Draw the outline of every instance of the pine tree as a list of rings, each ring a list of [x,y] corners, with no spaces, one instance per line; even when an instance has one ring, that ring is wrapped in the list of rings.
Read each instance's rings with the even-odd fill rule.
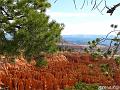
[[[34,57],[39,55],[43,52],[48,52],[55,51],[57,47],[56,48],[56,44],[59,40],[61,31],[63,28],[63,24],[60,24],[55,21],[51,21],[49,20],[49,16],[46,15],[46,9],[51,7],[50,2],[49,4],[47,0],[0,0],[0,54],[1,54],[9,56],[15,56],[20,54],[21,52],[22,51],[25,57]]]

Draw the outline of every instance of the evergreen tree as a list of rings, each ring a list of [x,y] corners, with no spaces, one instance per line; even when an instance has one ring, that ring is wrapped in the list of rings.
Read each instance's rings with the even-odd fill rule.
[[[48,16],[45,14],[46,10],[46,9],[51,7],[50,2],[49,4],[47,0],[0,0],[0,54],[6,55],[11,56],[9,55],[15,56],[20,54],[21,52],[22,51],[25,56],[28,57],[33,57],[37,56],[41,54],[41,52],[48,52],[55,51],[57,47],[56,48],[56,44],[59,40],[61,31],[63,28],[63,24],[60,24],[55,21],[50,21]]]

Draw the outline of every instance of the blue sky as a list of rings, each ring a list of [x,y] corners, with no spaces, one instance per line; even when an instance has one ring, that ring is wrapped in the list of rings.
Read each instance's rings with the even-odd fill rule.
[[[117,8],[117,9],[113,14],[111,17],[110,15],[106,13],[106,10],[103,11],[103,15],[96,9],[91,11],[92,7],[89,2],[91,1],[89,0],[88,0],[88,4],[87,6],[87,2],[83,9],[79,9],[82,7],[82,4],[84,0],[76,0],[77,8],[76,10],[73,3],[73,0],[58,0],[55,4],[54,1],[56,0],[48,0],[52,5],[52,7],[51,8],[47,10],[47,14],[52,18],[50,19],[53,19],[60,23],[64,23],[65,25],[65,27],[61,34],[64,35],[81,34],[98,34],[96,35],[102,34],[106,34],[112,30],[112,28],[110,28],[111,23],[112,24],[116,24],[118,25],[118,29],[120,29],[119,26],[120,28],[120,20],[119,15],[120,17],[119,11],[120,13],[120,8]],[[119,0],[107,0],[107,3],[108,7],[109,7],[119,2]],[[104,7],[104,3],[102,3],[99,7],[99,9]],[[101,2],[99,1],[101,0],[97,0],[97,3]]]

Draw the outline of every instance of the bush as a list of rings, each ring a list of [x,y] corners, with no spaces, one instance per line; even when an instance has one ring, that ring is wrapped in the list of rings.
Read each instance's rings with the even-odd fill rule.
[[[36,61],[36,66],[38,67],[42,67],[47,66],[48,63],[47,60],[46,61],[43,57],[37,60]]]
[[[98,85],[92,84],[88,84],[81,82],[77,82],[79,83],[76,83],[74,87],[75,87],[75,90],[98,90]]]
[[[114,58],[115,55],[119,53],[120,41],[120,30],[116,30],[117,26],[117,25],[112,24],[111,27],[112,25],[113,31],[109,32],[105,37],[97,38],[96,39],[96,40],[89,41],[88,43],[89,47],[85,48],[84,51],[91,54],[93,57],[93,59],[100,58],[98,57],[110,58]],[[114,33],[112,32],[118,33],[116,35],[112,36],[111,37],[111,33]],[[102,46],[104,47],[101,47]]]
[[[115,60],[118,65],[120,65],[120,56],[118,57],[116,57]]]

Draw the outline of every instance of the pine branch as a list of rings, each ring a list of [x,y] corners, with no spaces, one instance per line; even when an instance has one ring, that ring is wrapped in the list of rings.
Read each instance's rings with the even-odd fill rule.
[[[2,14],[7,16],[8,18],[8,20],[13,20],[13,16],[12,18],[5,9],[6,8],[0,7],[1,11],[2,12],[4,12]]]

